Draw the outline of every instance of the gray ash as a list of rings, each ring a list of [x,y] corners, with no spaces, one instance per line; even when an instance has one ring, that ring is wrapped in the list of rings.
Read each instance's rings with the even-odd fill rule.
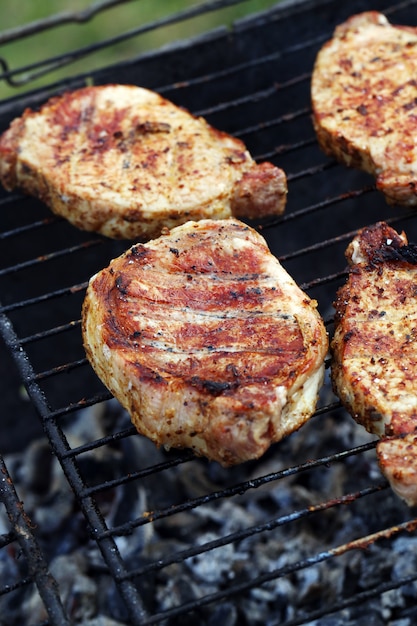
[[[417,539],[406,532],[372,543],[360,550],[346,550],[333,557],[330,550],[410,519],[410,510],[383,485],[373,448],[338,459],[339,452],[368,444],[372,438],[338,407],[315,417],[299,431],[273,447],[261,460],[224,470],[217,464],[184,455],[184,462],[98,492],[95,497],[110,529],[115,529],[115,543],[135,581],[149,615],[161,615],[160,621],[164,626],[194,624],[233,626],[250,626],[299,623],[335,626],[365,623],[411,626],[416,615],[417,587],[414,581],[357,604],[348,600],[382,585],[404,579],[417,571]],[[25,451],[8,455],[7,464],[56,583],[71,623],[93,626],[130,625],[129,615],[57,460],[51,455],[48,442],[41,438],[34,440]],[[161,451],[145,438],[134,434],[78,455],[78,466],[89,485],[97,485],[173,459],[177,453]],[[113,400],[80,412],[67,419],[66,434],[72,448],[130,427],[130,419]],[[33,586],[0,596],[0,624],[6,626],[37,625],[48,619],[42,601]],[[24,562],[10,550],[0,550],[0,583],[4,583],[24,574]],[[345,497],[368,488],[370,483],[382,485],[365,497]],[[325,606],[340,609],[314,620],[310,619]],[[309,459],[327,458],[330,453],[334,461],[310,464]],[[230,497],[211,497],[225,489]],[[164,611],[173,612],[170,618],[162,618]],[[180,506],[190,500],[197,506]],[[129,525],[135,518],[141,523]],[[194,609],[186,612],[181,605]],[[261,581],[252,583],[260,575]]]

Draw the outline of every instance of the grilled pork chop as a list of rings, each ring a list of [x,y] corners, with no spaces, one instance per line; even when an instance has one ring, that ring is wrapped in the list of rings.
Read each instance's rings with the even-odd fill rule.
[[[336,28],[332,39],[325,44],[318,54],[314,68],[311,87],[314,124],[319,144],[325,152],[348,165],[362,169],[376,176],[376,185],[390,204],[417,205],[417,143],[415,139],[417,131],[417,28],[391,25],[383,14],[374,11],[355,15]]]
[[[394,491],[407,503],[411,506],[417,505],[417,433],[413,432],[400,437],[388,437],[380,440],[377,445],[377,452],[379,464],[383,473],[390,483]]]
[[[171,227],[192,219],[211,218],[215,219],[235,216],[255,218],[282,213],[285,206],[287,190],[285,173],[270,163],[256,164],[241,141],[213,128],[202,118],[197,118],[155,93],[135,86],[123,85],[108,85],[81,89],[51,99],[38,112],[26,110],[0,138],[0,181],[7,190],[18,188],[41,199],[56,213],[63,216],[80,229],[96,231],[113,238],[144,239],[161,234],[162,227]]]
[[[315,302],[303,293],[270,252],[264,239],[255,231],[238,220],[232,219],[191,221],[148,243],[135,245],[90,280],[83,307],[83,336],[87,356],[98,376],[127,410],[139,432],[165,448],[184,447],[226,466],[260,457],[270,445],[301,426],[313,414],[323,377],[324,359],[328,345],[327,336]]]
[[[410,484],[409,477],[417,475],[417,449],[415,443],[417,436],[417,246],[408,244],[404,233],[400,234],[382,222],[361,231],[348,246],[346,254],[350,267],[347,283],[338,291],[336,302],[335,331],[331,344],[333,356],[332,377],[335,391],[358,423],[382,439],[377,445],[377,452],[381,468],[394,490],[410,504],[417,504],[417,480]],[[406,447],[411,445],[410,452],[399,460]]]

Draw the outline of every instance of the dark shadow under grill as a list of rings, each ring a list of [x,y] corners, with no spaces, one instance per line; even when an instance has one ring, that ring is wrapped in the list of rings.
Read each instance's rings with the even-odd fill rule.
[[[105,616],[105,624],[282,624],[359,624],[363,618],[372,623],[413,624],[417,616],[417,549],[415,512],[394,496],[376,466],[375,441],[346,414],[333,394],[327,376],[315,416],[298,432],[272,447],[261,460],[226,470],[184,452],[158,450],[135,432],[128,418],[97,379],[86,360],[81,341],[80,311],[88,278],[127,248],[130,242],[115,242],[76,230],[32,198],[0,192],[0,301],[2,421],[0,451],[4,456],[0,491],[10,525],[0,536],[0,624],[9,609],[11,624],[22,624],[21,606],[30,606],[31,624],[89,623],[94,617]],[[345,3],[321,0],[283,3],[270,11],[237,23],[232,32],[221,30],[84,76],[79,76],[0,103],[1,130],[27,106],[36,106],[53,93],[80,86],[92,78],[95,84],[126,82],[151,88],[243,140],[257,160],[269,159],[287,171],[289,186],[288,206],[284,217],[254,226],[260,229],[274,254],[308,294],[316,299],[331,334],[334,296],[346,277],[345,248],[358,228],[382,219],[405,231],[410,241],[417,241],[417,219],[412,211],[388,206],[368,176],[328,160],[317,147],[310,115],[310,76],[317,51],[338,24],[353,13],[376,8],[364,0]],[[92,608],[81,611],[86,591],[76,593],[74,580],[61,569],[61,557],[77,560],[79,572],[97,588]],[[414,25],[417,0],[393,4],[387,0],[377,4],[392,22]],[[42,599],[37,603],[34,582]]]

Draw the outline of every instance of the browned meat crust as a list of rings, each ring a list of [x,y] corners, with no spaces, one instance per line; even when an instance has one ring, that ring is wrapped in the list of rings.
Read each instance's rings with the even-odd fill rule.
[[[377,447],[381,468],[395,490],[402,498],[406,492],[408,503],[417,503],[417,482],[413,491],[407,486],[408,476],[417,472],[415,467],[405,467],[414,463],[415,451],[398,464],[398,450],[409,444],[411,440],[403,437],[417,430],[417,247],[409,244],[404,233],[400,234],[383,222],[361,230],[348,247],[346,253],[349,264],[349,274],[346,284],[339,289],[335,305],[335,330],[331,345],[333,358],[332,365],[332,380],[337,394],[358,423],[362,424],[368,431],[383,438]]]
[[[271,444],[301,426],[314,412],[318,391],[322,383],[327,336],[315,302],[302,292],[269,251],[264,239],[252,229],[235,219],[218,221],[208,220],[187,223],[144,245],[137,244],[91,279],[83,308],[83,334],[86,353],[97,374],[128,411],[138,430],[160,446],[191,448],[197,454],[229,465],[260,457]]]
[[[110,237],[144,240],[160,234],[164,227],[171,227],[189,220],[226,218],[232,215],[255,218],[282,213],[286,204],[287,186],[284,172],[270,163],[256,164],[241,141],[213,128],[202,118],[197,118],[152,91],[129,85],[106,85],[97,87],[88,87],[53,98],[38,111],[26,110],[0,138],[0,180],[7,190],[18,188],[41,199],[56,213],[63,216],[80,229],[96,231]]]
[[[401,437],[389,437],[381,439],[378,443],[376,447],[379,464],[383,473],[387,478],[395,492],[406,502],[411,506],[417,505],[417,434],[414,432]]]
[[[336,28],[332,39],[325,44],[318,54],[314,68],[311,88],[312,96],[313,120],[319,144],[324,151],[349,166],[357,167],[375,175],[377,188],[384,194],[388,202],[409,205],[417,205],[417,144],[415,140],[417,129],[417,28],[391,25],[383,14],[372,11],[353,16]]]

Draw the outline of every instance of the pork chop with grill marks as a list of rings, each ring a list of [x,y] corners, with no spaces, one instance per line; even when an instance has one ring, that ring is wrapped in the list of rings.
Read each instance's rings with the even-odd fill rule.
[[[0,138],[0,180],[7,190],[18,188],[41,199],[56,213],[64,217],[80,229],[98,232],[110,237],[143,240],[159,235],[164,227],[172,227],[189,220],[226,218],[231,216],[257,218],[282,213],[286,204],[287,186],[284,172],[270,163],[256,164],[242,141],[212,127],[202,117],[198,118],[152,91],[129,85],[106,85],[95,87],[88,87],[53,98],[38,111],[26,110]]]
[[[319,144],[325,152],[348,165],[362,169],[376,176],[376,185],[390,204],[417,206],[417,27],[391,25],[384,15],[374,10],[353,16],[337,27],[331,40],[324,45],[316,58],[311,84],[313,120]]]
[[[335,305],[335,330],[331,345],[333,357],[332,366],[332,380],[337,394],[358,423],[381,438],[377,445],[377,453],[381,469],[397,493],[410,504],[417,504],[417,443],[417,246],[408,243],[405,233],[399,233],[382,221],[374,226],[362,229],[349,245],[346,254],[350,267],[346,284],[339,289]]]
[[[231,219],[191,221],[148,243],[136,245],[90,279],[83,307],[83,336],[87,356],[99,377],[130,414],[137,430],[161,446],[186,448],[226,466],[260,457],[270,445],[301,426],[314,412],[319,388],[323,381],[324,359],[328,345],[327,335],[315,302],[302,291],[270,252],[263,237],[239,220]]]

